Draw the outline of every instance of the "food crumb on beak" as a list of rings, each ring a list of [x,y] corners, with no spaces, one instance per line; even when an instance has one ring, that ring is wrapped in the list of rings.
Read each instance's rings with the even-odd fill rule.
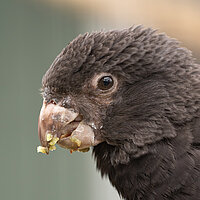
[[[58,142],[59,138],[58,137],[54,137],[49,141],[49,145],[52,146],[53,146]]]
[[[80,149],[77,150],[80,152],[88,152],[90,150],[89,146],[88,148]]]
[[[46,138],[47,142],[51,141],[53,139],[53,135],[49,133],[46,135]]]
[[[40,153],[47,154],[48,152],[48,148],[46,147],[38,146],[37,149],[38,154],[40,151]]]
[[[78,147],[82,146],[81,145],[81,140],[77,139],[77,138],[73,136],[71,137],[70,138],[71,142],[72,142],[76,144],[77,144]]]
[[[48,151],[52,151],[56,150],[56,148],[55,144],[58,142],[59,138],[55,136],[51,135],[53,134],[47,133],[46,135],[46,139],[48,143],[48,147],[38,146],[37,149],[38,154],[39,152],[44,154],[48,154],[50,152]]]
[[[52,146],[51,147],[50,145],[49,150],[52,151],[56,150],[56,146],[54,145]]]

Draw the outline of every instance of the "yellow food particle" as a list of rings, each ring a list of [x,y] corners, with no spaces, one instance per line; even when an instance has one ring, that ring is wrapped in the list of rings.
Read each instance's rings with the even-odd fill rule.
[[[79,152],[87,152],[91,149],[89,148],[86,148],[82,149],[78,149]]]
[[[53,146],[58,142],[59,138],[57,137],[53,137],[49,143],[49,145]]]
[[[38,154],[40,152],[46,154],[48,153],[48,148],[46,147],[38,146],[37,149]]]
[[[53,146],[49,146],[49,150],[52,151],[56,150],[56,146],[54,144]]]
[[[53,139],[53,135],[48,133],[46,136],[46,138],[47,142],[51,141]]]
[[[71,142],[76,143],[79,148],[81,145],[81,140],[80,140],[75,137],[70,137]]]

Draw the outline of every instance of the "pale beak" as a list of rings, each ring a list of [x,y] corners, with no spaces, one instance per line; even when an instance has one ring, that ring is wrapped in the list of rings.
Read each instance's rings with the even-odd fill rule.
[[[46,104],[44,101],[40,113],[38,123],[38,133],[42,148],[46,148],[45,153],[49,154],[48,153],[54,143],[58,143],[61,147],[69,149],[73,151],[78,151],[84,150],[92,146],[94,146],[103,141],[95,139],[94,131],[92,127],[85,123],[84,119],[76,112],[72,109],[68,109],[63,107],[59,105],[52,104],[54,103]]]

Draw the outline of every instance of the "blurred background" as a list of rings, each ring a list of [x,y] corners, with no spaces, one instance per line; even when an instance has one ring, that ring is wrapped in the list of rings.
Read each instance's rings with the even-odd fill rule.
[[[89,31],[98,30],[105,30],[123,28],[136,24],[142,24],[156,28],[161,32],[165,32],[172,37],[177,38],[181,41],[181,45],[186,47],[193,51],[193,55],[197,58],[198,63],[200,59],[200,0],[194,0],[87,0],[0,0],[0,103],[0,128],[1,133],[0,146],[0,198],[3,200],[22,200],[26,199],[31,200],[52,200],[56,199],[63,200],[95,200],[110,199],[119,200],[118,194],[112,187],[106,178],[102,180],[100,175],[97,171],[91,153],[73,153],[72,155],[64,149],[59,148],[48,156],[42,155],[36,153],[36,148],[39,143],[37,132],[37,122],[42,100],[39,90],[41,86],[41,80],[43,75],[59,52],[74,38],[79,34]]]

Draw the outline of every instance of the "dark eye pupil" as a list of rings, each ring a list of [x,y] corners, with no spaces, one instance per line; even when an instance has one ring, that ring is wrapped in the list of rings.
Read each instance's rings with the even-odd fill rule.
[[[104,76],[103,81],[104,86],[108,86],[112,81],[113,80],[109,77],[105,77]]]
[[[98,84],[98,88],[100,88],[102,90],[106,90],[110,89],[113,85],[113,80],[110,76],[107,76],[103,77],[99,80]]]

